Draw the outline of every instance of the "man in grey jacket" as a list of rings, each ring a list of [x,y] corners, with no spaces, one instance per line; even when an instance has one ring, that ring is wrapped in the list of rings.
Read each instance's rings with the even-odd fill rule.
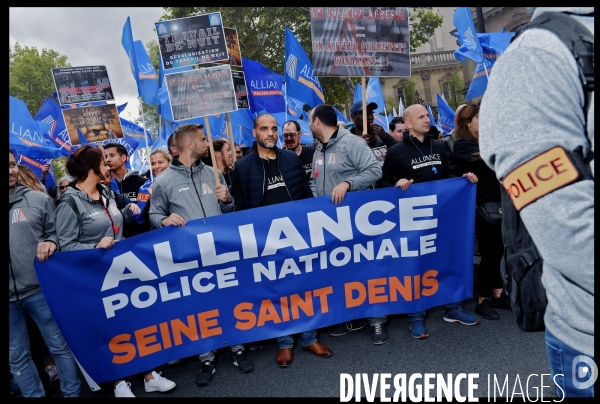
[[[512,200],[544,260],[542,282],[546,290],[548,302],[545,314],[546,341],[553,379],[564,393],[557,390],[558,395],[568,397],[593,396],[593,384],[598,375],[594,359],[594,180],[586,179],[572,182],[563,180],[564,173],[578,173],[567,155],[581,148],[583,156],[588,156],[594,147],[594,104],[593,91],[588,100],[587,116],[584,107],[585,93],[580,82],[577,62],[569,50],[557,36],[544,29],[529,29],[516,39],[496,62],[481,104],[480,117],[480,149],[482,157],[509,191],[512,177],[520,180],[525,188],[519,202]],[[548,8],[531,9],[533,20],[546,11],[568,12],[588,29],[593,39],[594,27],[594,8]],[[529,167],[530,177],[522,169]],[[589,165],[593,174],[593,158]]]
[[[371,189],[381,177],[382,173],[381,167],[364,139],[337,125],[337,116],[333,107],[322,103],[311,111],[309,117],[309,127],[318,143],[313,158],[313,170],[310,180],[311,189],[315,197],[330,195],[333,203],[337,205],[343,202],[346,192]],[[367,319],[372,329],[372,342],[377,345],[384,344],[387,340],[386,316],[380,316]],[[333,336],[340,336],[363,328],[364,323],[360,320],[340,324],[329,334]]]
[[[24,397],[45,397],[45,391],[30,352],[30,344],[25,315],[30,315],[37,325],[55,361],[60,380],[60,386],[64,397],[78,397],[80,393],[80,381],[75,360],[72,353],[54,319],[41,290],[34,266],[35,257],[42,262],[46,260],[57,250],[58,242],[55,230],[55,204],[49,196],[41,192],[32,190],[18,183],[17,179],[19,170],[13,152],[9,149],[9,329],[9,359],[10,369]]]
[[[216,183],[213,168],[205,165],[201,160],[209,156],[209,145],[201,124],[184,124],[177,128],[174,134],[175,141],[179,154],[170,164],[170,168],[154,179],[149,215],[151,223],[156,229],[166,226],[185,226],[186,221],[218,215],[234,211],[235,207],[233,199],[230,195],[222,172],[218,172],[219,183]],[[207,352],[199,355],[202,367],[196,379],[196,383],[201,386],[205,386],[209,384],[215,371],[214,361],[215,357],[214,352]],[[231,346],[234,364],[243,373],[253,372],[254,364],[244,353],[244,345],[239,344]]]

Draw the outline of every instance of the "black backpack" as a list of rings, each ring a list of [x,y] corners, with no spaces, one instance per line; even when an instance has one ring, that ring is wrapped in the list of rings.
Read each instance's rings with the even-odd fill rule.
[[[504,255],[502,259],[501,270],[506,292],[510,296],[511,304],[517,325],[524,331],[541,331],[545,329],[544,316],[547,303],[546,292],[541,280],[543,265],[543,260],[510,197],[505,189],[501,185],[502,221],[502,228],[504,248]],[[567,46],[573,54],[579,67],[581,81],[586,98],[585,107],[586,112],[590,96],[589,93],[594,90],[593,35],[582,25],[568,14],[557,12],[545,12],[529,23],[519,29],[513,38],[517,38],[525,29],[536,28],[546,29],[556,34]],[[580,149],[570,154],[585,178],[593,178],[588,163],[593,157],[590,147],[590,152],[588,156],[583,156]]]

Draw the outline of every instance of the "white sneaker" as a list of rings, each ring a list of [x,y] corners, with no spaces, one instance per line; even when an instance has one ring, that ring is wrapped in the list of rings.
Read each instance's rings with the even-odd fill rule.
[[[176,385],[174,382],[161,376],[161,372],[158,373],[153,370],[152,375],[155,378],[148,381],[144,380],[145,392],[153,392],[157,391],[164,392],[168,391],[174,388]]]
[[[116,397],[118,398],[123,397],[135,397],[130,388],[131,384],[130,383],[123,380],[118,384],[116,385],[114,390],[115,396]]]

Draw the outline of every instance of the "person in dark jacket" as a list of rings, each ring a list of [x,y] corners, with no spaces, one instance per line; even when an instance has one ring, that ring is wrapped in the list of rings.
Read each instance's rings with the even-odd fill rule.
[[[253,134],[256,139],[251,153],[235,163],[231,193],[236,203],[236,211],[309,198],[313,197],[302,162],[294,151],[278,149],[276,145],[278,137],[276,120],[271,114],[261,114],[255,119],[254,124]],[[330,349],[317,340],[316,330],[309,330],[300,333],[300,342],[304,350],[310,351],[320,357],[330,357],[333,353]],[[292,363],[294,339],[291,335],[277,337],[279,351],[276,359],[279,367],[287,367]]]
[[[509,298],[503,293],[503,282],[500,271],[501,260],[503,255],[503,245],[501,223],[493,224],[486,222],[478,212],[475,217],[475,234],[478,241],[481,260],[478,270],[477,291],[479,297],[475,312],[485,319],[492,320],[498,320],[500,316],[495,309],[511,310]],[[479,145],[479,106],[468,102],[456,117],[456,125],[454,137],[454,153],[456,161],[462,171],[469,171],[475,173],[478,178],[478,182],[476,194],[476,206],[489,202],[501,202],[500,183],[497,179],[494,171],[487,166],[480,156]]]
[[[380,187],[398,186],[404,191],[413,183],[418,183],[445,179],[453,177],[449,169],[445,146],[439,141],[435,137],[430,131],[429,113],[425,107],[419,104],[413,104],[405,109],[403,117],[407,127],[403,135],[403,141],[393,146],[388,152],[382,168],[383,172]],[[460,301],[445,305],[445,312],[444,321],[451,322],[458,322],[465,325],[479,325],[480,319],[476,316],[466,312],[462,307]],[[428,334],[424,324],[425,311],[413,313],[408,313],[409,325],[413,338],[426,338]],[[462,176],[472,183],[477,183],[477,176],[469,172]]]

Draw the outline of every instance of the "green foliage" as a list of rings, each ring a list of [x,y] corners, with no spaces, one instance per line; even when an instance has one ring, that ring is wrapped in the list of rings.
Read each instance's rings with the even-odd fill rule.
[[[404,107],[408,107],[416,102],[416,84],[414,81],[406,79],[401,80],[403,84],[403,88],[405,99],[405,103]]]
[[[459,92],[465,88],[464,81],[460,73],[460,69],[457,67],[448,78],[444,87],[444,96],[445,96],[449,106],[454,110],[461,104],[465,102],[465,95]]]
[[[24,101],[28,108],[32,116],[35,116],[47,96],[52,96],[55,87],[51,72],[52,68],[72,66],[67,61],[67,56],[62,56],[55,51],[43,48],[41,52],[35,47],[22,46],[16,42],[14,48],[9,47],[9,95]]]
[[[52,164],[54,172],[54,179],[58,186],[58,180],[67,174],[66,169],[66,164],[67,158],[63,156],[64,157],[57,158],[52,160]]]
[[[432,35],[433,35],[436,28],[441,26],[444,18],[432,10],[432,7],[416,7],[414,8],[409,8],[410,34],[410,48],[411,52],[415,52],[417,48],[427,42]]]

